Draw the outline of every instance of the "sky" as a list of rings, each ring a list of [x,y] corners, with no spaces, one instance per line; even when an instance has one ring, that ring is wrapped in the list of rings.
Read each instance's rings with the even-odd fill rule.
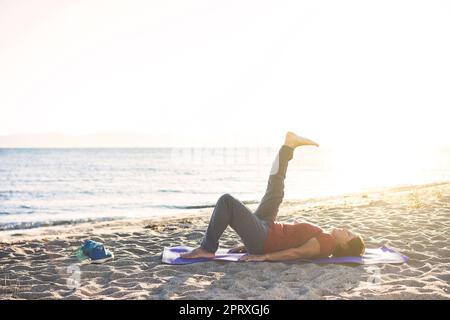
[[[154,145],[181,145],[262,144],[272,145],[280,142],[284,133],[290,130],[314,139],[324,146],[344,145],[369,147],[376,143],[393,147],[400,145],[450,145],[450,1],[383,1],[278,1],[250,0],[205,1],[173,0],[133,1],[68,0],[12,1],[0,0],[0,136],[26,134],[30,137],[41,135],[36,141],[36,147],[47,134],[79,135],[87,141],[90,135],[111,134],[113,140],[122,135],[151,135]]]

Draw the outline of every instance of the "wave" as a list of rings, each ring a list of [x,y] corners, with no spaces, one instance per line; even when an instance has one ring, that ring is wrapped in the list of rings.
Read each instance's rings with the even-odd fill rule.
[[[167,205],[163,206],[163,207],[171,209],[198,209],[211,208],[215,206],[216,205]]]
[[[179,193],[183,192],[182,190],[170,189],[158,189],[157,192],[164,193]]]
[[[9,199],[14,193],[14,191],[10,190],[1,190],[0,193],[0,199]]]
[[[110,221],[124,219],[119,217],[103,217],[101,218],[91,218],[68,220],[41,221],[23,222],[16,222],[6,223],[0,224],[0,231],[20,230],[25,229],[31,229],[35,228],[55,226],[68,225],[73,225],[81,223],[94,222]]]
[[[9,214],[21,215],[34,214],[36,211],[31,210],[27,208],[25,208],[29,210],[28,211],[20,210],[21,211],[14,210],[14,212],[7,211],[3,210],[0,210],[0,215],[11,215]],[[22,207],[21,209],[23,209]]]
[[[166,208],[177,209],[198,209],[211,208],[215,207],[215,204],[204,204],[200,205],[176,205],[162,206]],[[250,200],[248,201],[242,201],[242,203],[247,205],[251,204],[255,204],[259,202],[254,200]]]

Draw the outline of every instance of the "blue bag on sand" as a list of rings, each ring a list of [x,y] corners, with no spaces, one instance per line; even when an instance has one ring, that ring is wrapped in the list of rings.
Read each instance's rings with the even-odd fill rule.
[[[114,258],[113,253],[106,249],[102,243],[96,242],[92,240],[86,240],[84,243],[76,252],[77,257],[82,260],[89,258],[92,263],[103,263]]]

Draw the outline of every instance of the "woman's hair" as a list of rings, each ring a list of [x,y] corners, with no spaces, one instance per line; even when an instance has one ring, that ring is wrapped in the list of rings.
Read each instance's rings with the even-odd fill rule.
[[[336,257],[347,256],[362,256],[365,250],[365,245],[363,240],[361,236],[356,236],[351,240],[347,243],[346,247],[343,247],[339,245],[337,245],[332,255]]]

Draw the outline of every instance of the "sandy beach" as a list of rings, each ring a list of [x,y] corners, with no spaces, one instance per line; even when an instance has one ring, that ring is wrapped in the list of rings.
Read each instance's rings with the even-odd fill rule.
[[[161,254],[164,246],[186,245],[197,246],[206,228],[212,208],[186,212],[182,217],[172,216],[41,228],[0,232],[0,299],[450,299],[450,182],[385,189],[377,191],[298,201],[285,201],[281,207],[279,220],[289,222],[299,218],[315,223],[326,229],[333,227],[347,227],[362,234],[368,247],[388,246],[408,256],[409,262],[399,265],[357,266],[271,263],[265,262],[233,263],[216,261],[179,266],[161,264]],[[115,259],[100,265],[80,263],[73,253],[86,238],[102,242],[115,254]],[[231,247],[239,243],[237,235],[229,228],[223,236],[220,247]],[[253,210],[257,205],[248,205]]]

